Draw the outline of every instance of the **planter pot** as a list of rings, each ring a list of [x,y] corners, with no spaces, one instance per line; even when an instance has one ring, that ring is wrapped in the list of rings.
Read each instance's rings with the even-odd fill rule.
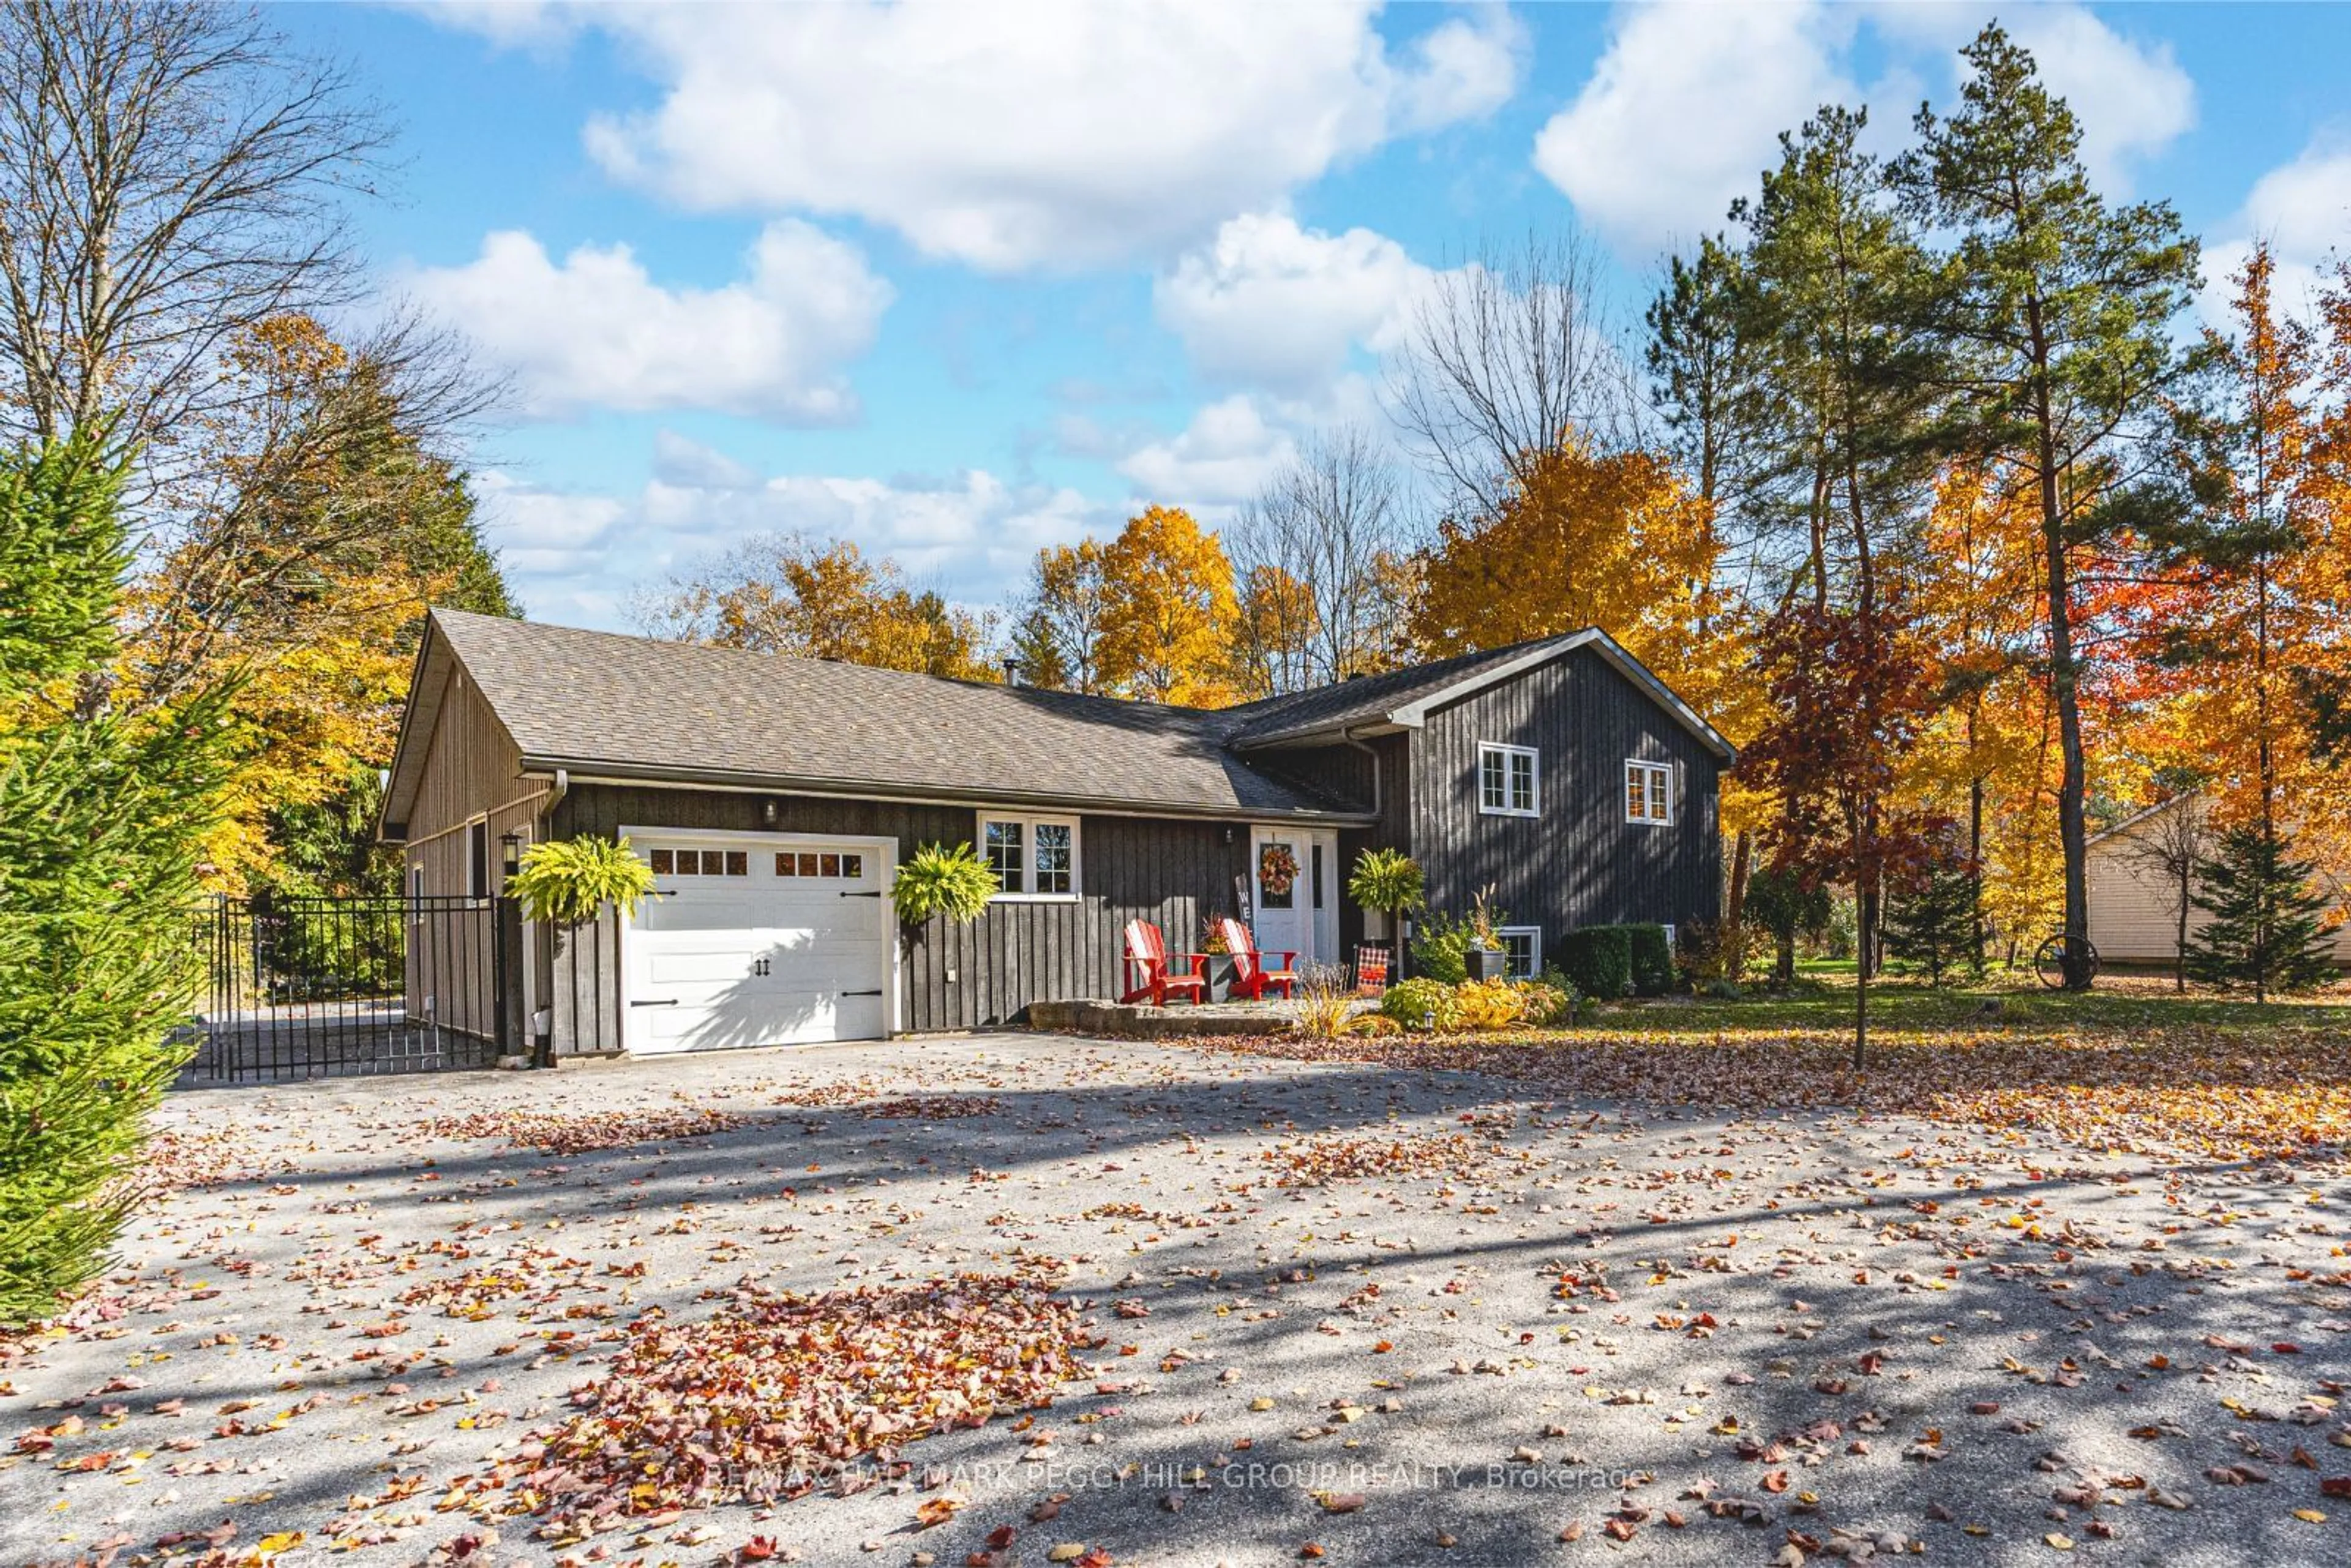
[[[1204,956],[1202,971],[1208,982],[1205,992],[1206,999],[1215,1002],[1224,1002],[1230,998],[1231,987],[1237,972],[1237,962],[1230,954],[1208,954]]]
[[[1503,950],[1472,947],[1466,950],[1465,956],[1468,978],[1480,982],[1502,979],[1507,976],[1508,956]]]

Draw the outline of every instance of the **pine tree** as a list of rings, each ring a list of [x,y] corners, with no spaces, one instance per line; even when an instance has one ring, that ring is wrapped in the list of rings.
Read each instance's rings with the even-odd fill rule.
[[[2250,985],[2258,1002],[2273,992],[2311,989],[2327,983],[2337,975],[2318,918],[2328,902],[2311,889],[2312,864],[2290,859],[2288,842],[2252,823],[2228,829],[2220,836],[2218,856],[2201,864],[2194,904],[2210,918],[2189,940],[2186,969],[2192,978],[2227,989]]]
[[[123,470],[101,461],[91,440],[0,460],[0,536],[12,554],[48,563],[40,572],[0,572],[0,626],[36,623],[52,630],[42,639],[0,639],[0,1325],[44,1318],[100,1271],[122,1217],[139,1195],[133,1178],[146,1116],[172,1079],[183,1053],[169,1039],[189,1011],[197,849],[219,796],[222,705],[216,696],[134,721],[89,699],[111,657],[118,594],[128,555],[116,503]]]
[[[2133,493],[2158,443],[2145,439],[2160,423],[2194,361],[2179,352],[2175,324],[2198,289],[2198,245],[2168,204],[2109,204],[2095,190],[2081,153],[2082,128],[2066,102],[2045,87],[2031,55],[1994,23],[1960,53],[1970,68],[1958,107],[1947,118],[1923,107],[1914,120],[1921,143],[1898,167],[1920,218],[1957,240],[1924,325],[1952,351],[1949,388],[1959,451],[1996,454],[2013,483],[2032,495],[2039,519],[2044,653],[2057,723],[2061,772],[2057,803],[2063,862],[2066,988],[2090,985],[2086,870],[2088,768],[2081,708],[2091,634],[2078,557],[2114,549],[2131,533]]]
[[[1893,903],[1886,918],[1886,941],[1896,956],[1928,967],[1930,984],[1940,987],[1948,974],[1974,955],[1977,907],[1976,883],[1969,866],[1955,857],[1941,857],[1933,862],[1917,883]]]

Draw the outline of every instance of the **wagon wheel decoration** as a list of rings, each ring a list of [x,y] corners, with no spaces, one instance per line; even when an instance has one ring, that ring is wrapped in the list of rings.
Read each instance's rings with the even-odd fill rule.
[[[2067,939],[2065,933],[2060,932],[2049,936],[2035,952],[2034,964],[2037,976],[2043,987],[2053,990],[2063,988],[2065,982],[2064,967]],[[2089,977],[2095,981],[2099,967],[2099,958],[2095,947],[2085,939],[2083,944]]]
[[[1259,886],[1266,895],[1277,898],[1288,895],[1299,873],[1299,862],[1287,844],[1271,843],[1265,846],[1260,854],[1259,871]]]

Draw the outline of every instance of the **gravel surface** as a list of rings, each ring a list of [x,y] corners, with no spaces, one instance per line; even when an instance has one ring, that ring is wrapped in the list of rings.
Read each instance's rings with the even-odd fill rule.
[[[162,1113],[158,1197],[124,1238],[121,1271],[66,1324],[0,1350],[0,1557],[6,1561],[728,1563],[1771,1563],[1920,1553],[1938,1563],[2351,1563],[2351,1480],[2336,1390],[2351,1378],[2343,1181],[2084,1155],[2037,1136],[1846,1112],[1706,1111],[1538,1099],[1511,1080],[1148,1043],[1006,1034],[569,1068],[179,1092]],[[802,1495],[638,1515],[568,1540],[511,1485],[479,1490],[604,1378],[649,1308],[687,1324],[718,1312],[738,1280],[778,1292],[912,1287],[964,1272],[1044,1279],[1085,1306],[1084,1370],[1051,1401],[872,1455]],[[853,1358],[861,1379],[918,1378],[880,1338]]]

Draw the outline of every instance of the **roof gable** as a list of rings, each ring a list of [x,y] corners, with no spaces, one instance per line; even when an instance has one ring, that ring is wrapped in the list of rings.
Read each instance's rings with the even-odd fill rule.
[[[1585,648],[1631,680],[1644,694],[1728,763],[1736,758],[1730,743],[1604,631],[1593,628],[1463,655],[1377,676],[1366,677],[1230,711],[1249,716],[1232,737],[1242,750],[1364,731],[1422,727],[1430,714],[1490,686],[1508,681]]]

